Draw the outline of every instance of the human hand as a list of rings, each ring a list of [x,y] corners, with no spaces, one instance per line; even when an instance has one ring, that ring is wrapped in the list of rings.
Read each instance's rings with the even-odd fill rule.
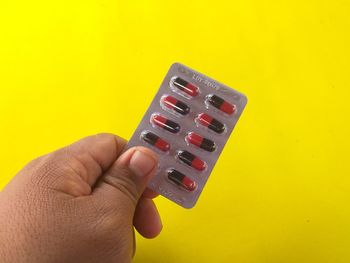
[[[1,262],[8,263],[33,262],[37,263],[46,262],[76,262],[99,262],[131,262],[135,249],[134,225],[140,234],[147,238],[153,238],[160,233],[162,226],[160,218],[152,198],[157,195],[145,187],[154,174],[157,166],[157,156],[147,148],[137,147],[131,149],[120,155],[126,143],[123,139],[110,134],[101,134],[85,138],[67,147],[39,158],[28,164],[5,188],[0,194],[0,256]]]

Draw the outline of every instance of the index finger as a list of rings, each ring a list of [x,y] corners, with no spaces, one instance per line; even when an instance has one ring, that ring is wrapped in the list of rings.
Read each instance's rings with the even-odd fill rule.
[[[85,181],[92,187],[103,174],[104,172],[108,170],[117,159],[123,150],[126,144],[126,140],[115,135],[104,133],[87,137],[55,152],[51,154],[57,163],[61,160],[69,163],[69,166]]]

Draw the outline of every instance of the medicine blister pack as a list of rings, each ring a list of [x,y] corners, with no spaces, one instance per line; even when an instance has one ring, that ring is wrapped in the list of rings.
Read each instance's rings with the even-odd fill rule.
[[[144,146],[150,148],[159,155],[159,164],[156,175],[147,187],[186,208],[190,208],[195,205],[211,172],[247,102],[247,98],[242,94],[179,63],[175,63],[171,67],[143,118],[127,145],[125,150],[135,146]]]

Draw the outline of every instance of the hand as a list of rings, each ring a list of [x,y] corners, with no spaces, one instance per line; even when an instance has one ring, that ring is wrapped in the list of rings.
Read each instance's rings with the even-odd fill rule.
[[[140,234],[147,238],[152,238],[158,235],[162,228],[161,220],[152,199],[157,195],[145,187],[154,174],[157,167],[157,156],[147,148],[137,147],[131,149],[120,155],[126,143],[123,139],[109,134],[101,134],[86,138],[65,148],[39,158],[28,164],[8,185],[0,195],[0,256],[1,262],[33,262],[37,263],[46,262],[73,263],[84,262],[131,262],[135,249],[134,226]]]

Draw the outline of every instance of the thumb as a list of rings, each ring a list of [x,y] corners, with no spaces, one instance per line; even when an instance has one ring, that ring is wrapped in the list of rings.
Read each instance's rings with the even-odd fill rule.
[[[103,176],[97,186],[95,187],[93,195],[106,206],[107,203],[109,209],[116,209],[116,211],[121,212],[125,215],[133,216],[139,199],[144,191],[148,183],[154,175],[157,168],[158,160],[158,156],[153,152],[147,148],[143,147],[135,147],[128,150],[120,156]]]

